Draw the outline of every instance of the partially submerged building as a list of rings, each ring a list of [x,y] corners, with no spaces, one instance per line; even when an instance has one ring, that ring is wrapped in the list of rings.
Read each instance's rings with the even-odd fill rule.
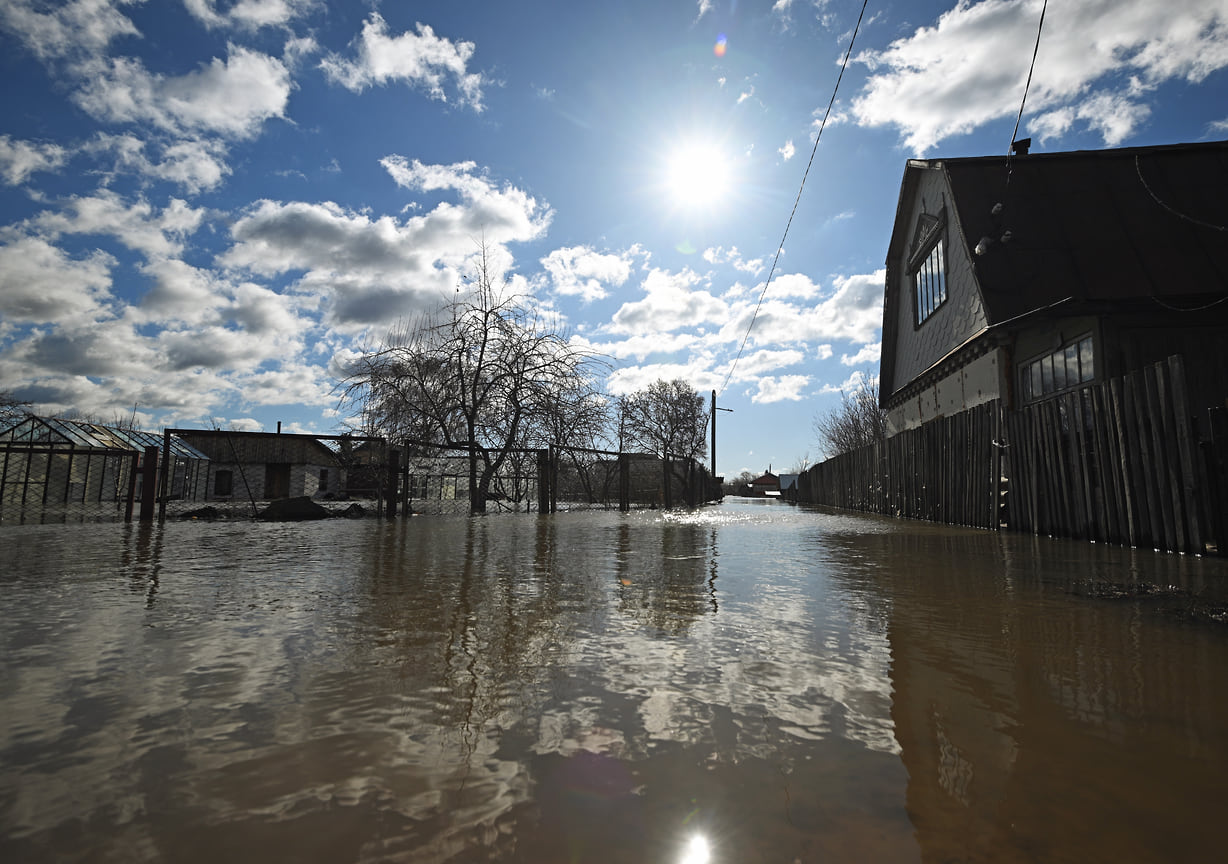
[[[204,500],[215,501],[269,500],[292,497],[340,494],[345,488],[345,476],[337,452],[327,447],[319,437],[309,435],[219,430],[193,430],[175,429],[176,436],[208,456],[209,462],[208,476],[203,495]]]
[[[130,500],[140,501],[141,489],[134,476],[143,468],[147,448],[154,447],[161,451],[165,440],[161,434],[89,422],[27,415],[0,432],[0,521],[33,520],[72,516],[107,518],[122,515]],[[167,479],[168,497],[183,500],[201,500],[208,471],[208,456],[178,437],[171,437],[171,472]],[[157,489],[161,489],[162,479],[159,472]]]

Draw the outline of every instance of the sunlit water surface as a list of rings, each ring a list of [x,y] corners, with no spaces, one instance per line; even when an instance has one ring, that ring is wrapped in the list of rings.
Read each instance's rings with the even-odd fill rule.
[[[591,513],[316,523],[35,526],[0,530],[0,861],[472,862],[1148,861],[1223,860],[1228,753],[1228,628],[1183,614],[1187,599],[1223,596],[1228,574],[1221,562],[740,502],[688,513]],[[1176,587],[1162,597],[1092,589],[1138,583]]]

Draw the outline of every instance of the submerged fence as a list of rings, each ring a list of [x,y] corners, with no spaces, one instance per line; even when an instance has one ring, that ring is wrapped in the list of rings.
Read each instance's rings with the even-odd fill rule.
[[[1006,529],[1186,553],[1225,554],[1228,546],[1228,424],[1223,407],[1194,418],[1187,407],[1183,358],[1175,356],[1134,373],[1008,412],[996,400],[818,464],[799,477],[798,500],[829,506],[988,529]]]

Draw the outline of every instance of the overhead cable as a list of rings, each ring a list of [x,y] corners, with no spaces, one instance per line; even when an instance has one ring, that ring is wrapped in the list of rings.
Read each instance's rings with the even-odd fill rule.
[[[828,105],[823,117],[795,200],[767,278],[738,351],[722,384],[719,392],[724,392],[742,355],[768,289],[770,285],[794,217],[808,176],[815,157],[821,136],[834,104],[844,72],[846,68],[869,0],[864,0],[857,22],[853,31]]]

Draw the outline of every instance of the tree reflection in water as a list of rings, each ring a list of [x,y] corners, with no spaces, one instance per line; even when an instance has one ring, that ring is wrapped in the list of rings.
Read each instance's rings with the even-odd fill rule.
[[[1219,683],[1228,659],[1225,631],[1173,615],[1177,597],[1202,597],[1228,586],[1228,571],[1218,562],[799,510],[776,503],[734,503],[687,513],[592,513],[293,525],[169,524],[139,531],[105,526],[6,528],[0,546],[0,762],[0,859],[589,862],[885,860],[1192,859],[1216,854],[1218,793],[1228,761],[1228,696]],[[1125,589],[1142,583],[1182,588],[1164,597]]]

